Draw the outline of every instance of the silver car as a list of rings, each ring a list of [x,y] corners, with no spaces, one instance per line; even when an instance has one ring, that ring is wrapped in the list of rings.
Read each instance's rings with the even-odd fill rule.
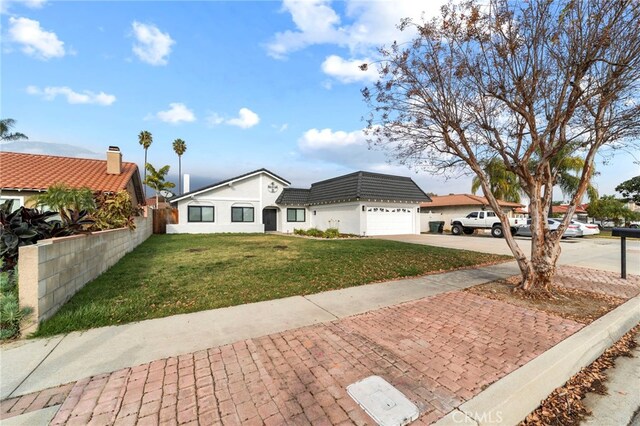
[[[562,237],[563,238],[567,238],[582,237],[584,232],[578,226],[573,224],[569,224]],[[515,235],[520,236],[525,236],[530,237],[532,236],[530,227],[531,219],[527,219],[527,224],[517,228]],[[548,228],[551,230],[556,230],[560,225],[562,221],[555,219],[548,219]]]

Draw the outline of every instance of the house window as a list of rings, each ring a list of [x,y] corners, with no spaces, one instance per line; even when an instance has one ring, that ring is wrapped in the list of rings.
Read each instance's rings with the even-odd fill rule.
[[[287,221],[290,222],[305,222],[305,209],[303,208],[288,208],[287,211]]]
[[[232,207],[232,222],[254,222],[254,207]]]
[[[188,206],[188,222],[214,222],[214,206]]]
[[[0,199],[0,205],[4,205],[6,203],[9,212],[12,212],[18,209],[23,206],[23,198],[21,197],[1,196]]]

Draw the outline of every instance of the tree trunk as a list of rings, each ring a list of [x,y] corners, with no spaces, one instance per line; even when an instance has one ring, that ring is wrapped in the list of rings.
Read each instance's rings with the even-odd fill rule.
[[[524,259],[524,261],[518,261],[522,274],[522,281],[519,288],[527,292],[541,292],[545,293],[549,292],[552,279],[556,271],[556,264],[561,252],[561,248],[559,241],[561,234],[554,232],[549,232],[546,225],[548,217],[548,212],[541,200],[532,198],[529,207],[529,213],[531,220],[531,252],[530,259]]]
[[[156,209],[158,209],[159,205],[159,192],[156,192]]]
[[[181,163],[181,155],[179,155],[179,185],[178,194],[182,195],[183,191],[182,182]]]
[[[147,167],[147,148],[145,148],[144,170],[144,174],[143,187],[144,197],[146,201],[146,185]]]

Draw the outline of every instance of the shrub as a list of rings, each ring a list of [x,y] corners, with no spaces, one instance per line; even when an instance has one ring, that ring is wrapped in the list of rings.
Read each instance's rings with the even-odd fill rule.
[[[324,237],[324,232],[316,228],[311,228],[306,231],[306,235],[309,236],[313,237],[322,238]]]
[[[140,207],[133,206],[130,194],[123,190],[116,193],[102,193],[96,195],[96,199],[97,209],[93,212],[91,216],[94,222],[91,230],[99,230],[114,229],[126,227],[132,230],[135,229],[134,217],[140,214]]]
[[[306,235],[306,231],[302,229],[294,229],[293,233],[296,235],[304,235],[302,236]]]
[[[13,338],[19,335],[21,321],[23,320],[31,313],[32,309],[27,307],[20,308],[18,300],[18,292],[16,276],[17,272],[2,271],[0,274],[0,340],[4,340]]]
[[[339,228],[329,228],[324,231],[324,238],[338,238],[340,237],[340,233],[338,229]]]

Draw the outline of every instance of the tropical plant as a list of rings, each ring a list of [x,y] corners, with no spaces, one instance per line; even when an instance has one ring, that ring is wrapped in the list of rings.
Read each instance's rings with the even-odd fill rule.
[[[625,199],[626,202],[631,201],[637,204],[640,204],[640,175],[630,179],[623,182],[616,187],[615,190],[620,193]]]
[[[138,135],[139,144],[143,147],[144,151],[144,173],[143,182],[146,181],[147,175],[147,156],[148,148],[152,145],[153,141],[152,135],[149,131],[143,130]],[[146,200],[146,188],[143,188],[145,198]]]
[[[159,202],[159,196],[161,192],[175,187],[174,183],[166,181],[166,176],[169,172],[170,166],[166,165],[157,170],[150,164],[146,164],[146,168],[149,174],[145,179],[144,184],[155,190],[156,196],[156,208],[158,208]]]
[[[502,200],[518,203],[520,203],[522,189],[516,174],[507,170],[503,161],[497,158],[492,158],[484,163],[483,169],[487,176],[491,190],[495,197]],[[479,177],[475,176],[472,181],[471,191],[475,194],[482,186]]]
[[[22,207],[12,213],[5,209],[0,210],[0,256],[3,260],[3,269],[10,270],[14,268],[17,264],[19,252],[19,247],[27,245],[34,244],[40,240],[54,237],[71,235],[74,229],[64,225],[61,221],[51,219],[57,214],[54,212],[42,212],[36,209]]]
[[[183,188],[182,183],[181,160],[182,155],[186,152],[187,148],[185,141],[181,139],[175,139],[173,143],[173,147],[174,151],[178,156],[179,160],[179,182],[178,193],[182,195],[182,190]]]
[[[551,0],[547,1],[469,0],[461,2],[448,2],[434,19],[403,19],[398,28],[411,33],[412,41],[392,44],[379,49],[378,81],[361,91],[370,108],[365,131],[372,146],[384,149],[398,162],[429,172],[452,175],[471,170],[478,178],[484,193],[506,230],[509,224],[507,215],[501,211],[483,167],[491,158],[501,158],[507,170],[517,175],[523,191],[529,199],[532,236],[531,252],[527,255],[508,232],[505,239],[517,262],[521,273],[520,290],[549,294],[561,250],[560,239],[589,185],[598,153],[605,146],[635,150],[640,143],[640,105],[635,101],[640,85],[640,34],[636,25],[640,20],[640,4],[636,1]],[[578,155],[584,160],[565,217],[557,232],[551,232],[545,224],[563,157]],[[360,67],[367,71],[369,63]]]
[[[10,118],[0,119],[0,141],[11,141],[25,139],[29,139],[25,134],[18,132],[10,132],[15,125],[15,120]]]
[[[134,217],[140,214],[140,207],[134,206],[128,191],[123,190],[116,193],[101,193],[96,195],[96,199],[97,209],[90,215],[94,222],[92,229],[99,230],[114,229],[126,227],[132,230],[135,229],[135,224]]]
[[[20,323],[32,312],[32,308],[28,307],[20,307],[19,302],[17,280],[17,270],[9,271],[4,270],[2,261],[0,258],[0,340],[5,340],[13,338],[19,335],[20,329]]]
[[[35,203],[37,207],[47,208],[60,214],[60,218],[65,224],[69,225],[78,223],[81,217],[86,217],[87,213],[95,212],[96,208],[93,192],[87,188],[73,188],[61,183],[50,186],[46,191],[31,198]]]

